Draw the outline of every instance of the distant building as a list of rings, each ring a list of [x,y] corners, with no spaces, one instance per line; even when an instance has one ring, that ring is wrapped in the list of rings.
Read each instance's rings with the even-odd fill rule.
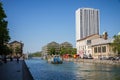
[[[88,8],[78,8],[80,9],[76,10],[76,40],[79,40],[91,35],[95,34],[99,34],[99,24],[100,20],[99,15],[99,10],[98,9]]]
[[[54,42],[51,42],[46,45],[42,47],[42,54],[43,56],[46,55],[51,52],[52,49],[54,54],[55,51],[55,55],[57,53],[59,53],[60,49],[60,48],[59,44],[53,41]]]
[[[94,34],[92,35],[87,37],[79,40],[78,39],[76,43],[78,44],[76,44],[77,46],[76,45],[77,50],[77,54],[81,56],[83,59],[83,55],[90,56],[88,55],[92,55],[92,40],[95,39],[99,38],[100,36],[98,34]]]
[[[59,53],[60,51],[61,46],[62,47],[67,48],[73,48],[72,44],[71,44],[68,42],[64,42],[60,44],[53,41],[54,42],[51,42],[46,45],[42,47],[42,54],[43,56],[48,54],[48,52],[49,54],[52,48],[56,49],[55,50],[55,54]]]
[[[64,42],[60,44],[60,47],[69,48],[73,48],[72,44],[71,44],[68,42]]]
[[[23,53],[23,48],[24,44],[22,42],[14,41],[10,43],[9,42],[8,46],[12,51],[12,55],[14,56],[18,55],[22,55]]]
[[[100,14],[98,9],[90,8],[80,8],[76,10],[76,42],[77,54],[78,54],[82,55],[80,56],[83,57],[83,55],[87,55],[92,54],[92,50],[91,45],[91,43],[92,45],[91,40],[94,39],[101,37],[99,35],[99,24],[100,20],[99,15]]]
[[[102,36],[100,35],[99,34],[99,25],[100,21],[99,14],[100,14],[98,9],[88,8],[78,8],[80,9],[76,10],[76,42],[77,54],[79,54],[83,59],[84,54],[85,55],[89,57],[89,54],[92,55],[93,58],[101,58],[105,57],[114,56],[117,54],[112,51],[112,47],[110,45],[113,41],[113,39],[108,38],[108,36],[107,32],[104,32]]]
[[[48,53],[48,49],[47,45],[46,45],[42,47],[42,56],[49,54]]]
[[[101,38],[93,39],[92,42],[92,48],[91,46],[92,50],[92,56],[95,58],[99,58],[97,59],[105,57],[106,58],[110,56],[113,56],[118,55],[112,51],[112,47],[110,45],[113,41],[114,39],[111,38],[110,40],[110,38],[108,39],[101,37],[103,38],[99,37]]]
[[[113,38],[109,38],[108,39],[107,34],[105,31],[105,34],[104,32],[102,36],[97,34],[92,35],[87,37],[83,39],[77,40],[77,46],[78,44],[77,49],[77,54],[79,54],[83,59],[84,54],[85,55],[89,57],[90,54],[93,58],[99,59],[104,57],[107,58],[108,57],[118,55],[116,53],[112,51],[112,47],[110,46],[114,39]]]

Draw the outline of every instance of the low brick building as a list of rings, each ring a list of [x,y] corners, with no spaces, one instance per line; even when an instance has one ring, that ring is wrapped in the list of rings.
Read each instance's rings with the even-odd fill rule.
[[[19,55],[19,56],[23,55],[23,48],[24,44],[22,42],[16,41],[14,41],[10,43],[9,42],[8,46],[11,50],[13,56]]]

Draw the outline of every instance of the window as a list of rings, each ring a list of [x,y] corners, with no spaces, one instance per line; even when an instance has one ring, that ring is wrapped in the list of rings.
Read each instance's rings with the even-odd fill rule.
[[[97,47],[94,48],[94,53],[97,53]]]
[[[101,47],[98,47],[98,53],[101,53]]]
[[[102,48],[102,52],[106,52],[106,46],[103,46]]]
[[[87,40],[87,45],[90,45],[91,44],[91,40]]]

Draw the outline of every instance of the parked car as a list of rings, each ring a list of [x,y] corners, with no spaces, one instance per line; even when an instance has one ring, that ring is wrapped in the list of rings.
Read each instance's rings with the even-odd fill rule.
[[[88,57],[88,59],[93,59],[93,57]]]
[[[116,58],[111,56],[106,59],[108,60],[116,60],[114,59]]]
[[[89,56],[85,55],[84,54],[83,59],[93,59],[93,57],[92,56],[88,57]]]
[[[108,58],[104,56],[99,58],[101,59],[99,60],[108,60]]]
[[[83,59],[88,59],[88,57],[85,53],[83,56]]]

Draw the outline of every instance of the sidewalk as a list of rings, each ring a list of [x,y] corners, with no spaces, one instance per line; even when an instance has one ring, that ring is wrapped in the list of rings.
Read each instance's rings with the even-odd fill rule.
[[[33,80],[33,79],[27,67],[26,66],[25,62],[22,60],[18,61],[20,62],[18,64],[16,60],[12,60],[14,61],[9,61],[6,63],[2,63],[4,64],[0,65],[0,80]]]

